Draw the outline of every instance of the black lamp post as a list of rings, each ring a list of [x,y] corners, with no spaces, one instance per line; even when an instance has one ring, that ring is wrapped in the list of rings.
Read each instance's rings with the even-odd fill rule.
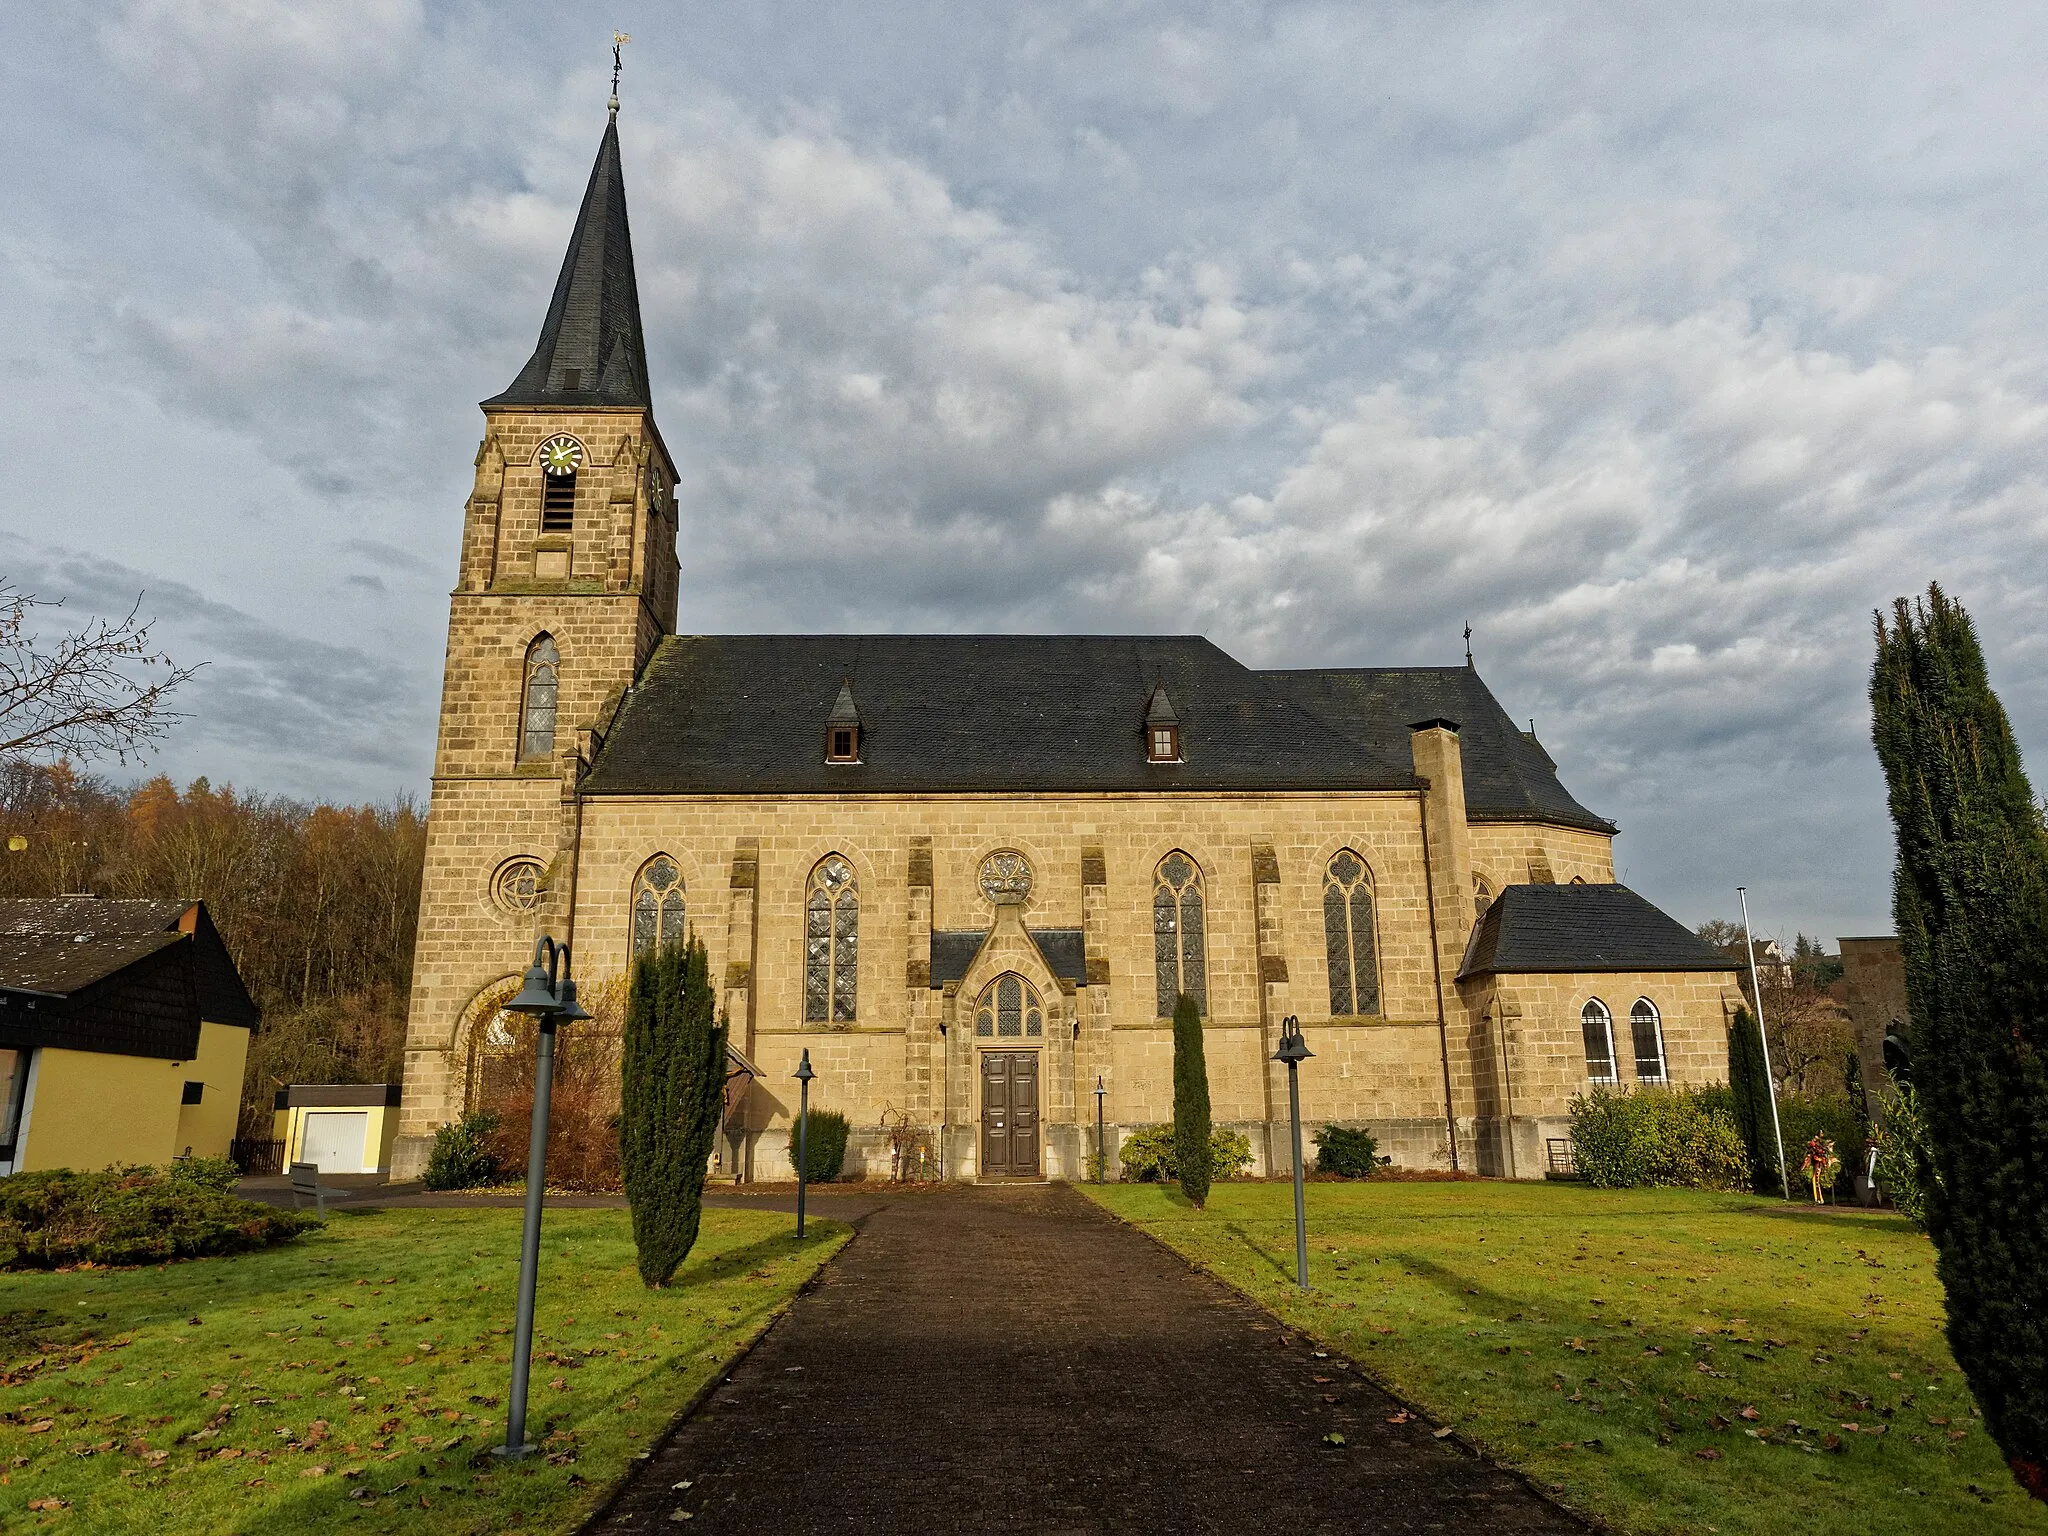
[[[796,1236],[801,1240],[805,1232],[807,1155],[808,1090],[810,1082],[816,1075],[812,1068],[805,1047],[798,1069],[794,1075],[800,1084],[800,1107],[797,1148],[797,1178],[798,1182]]]
[[[1290,1015],[1283,1021],[1279,1046],[1272,1059],[1286,1063],[1289,1074],[1294,1199],[1297,1260],[1297,1285],[1303,1291],[1308,1290],[1303,1157],[1298,1081],[1298,1064],[1314,1055],[1306,1046],[1297,1016]]]
[[[524,1438],[546,1160],[546,1152],[556,1029],[560,1023],[584,1020],[592,1017],[577,1004],[569,944],[558,945],[544,934],[536,942],[533,961],[524,974],[522,991],[504,1006],[507,1011],[531,1015],[536,1021],[538,1039],[512,1373],[505,1444],[494,1449],[495,1455],[513,1460],[530,1454],[537,1448]]]
[[[1097,1141],[1098,1165],[1096,1182],[1100,1185],[1106,1182],[1107,1153],[1105,1135],[1104,1101],[1106,1091],[1102,1075],[1099,1074],[1097,1083],[1094,1093],[1097,1099],[1098,1115],[1098,1137]]]

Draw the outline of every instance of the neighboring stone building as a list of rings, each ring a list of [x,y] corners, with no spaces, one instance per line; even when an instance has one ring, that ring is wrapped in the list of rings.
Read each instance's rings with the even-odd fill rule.
[[[1910,1029],[1902,951],[1896,936],[1844,937],[1838,940],[1843,969],[1839,992],[1855,1031],[1857,1055],[1866,1089],[1880,1093],[1888,1086],[1886,1070],[1909,1070]]]
[[[818,1074],[811,1102],[849,1115],[857,1159],[879,1171],[907,1136],[957,1177],[1075,1175],[1085,1167],[1099,1081],[1118,1129],[1171,1115],[1171,1008],[1181,991],[1203,1004],[1215,1120],[1247,1129],[1262,1168],[1284,1167],[1286,1079],[1270,1061],[1284,1017],[1299,1015],[1316,1056],[1301,1073],[1306,1116],[1372,1125],[1397,1161],[1532,1176],[1573,1095],[1592,1081],[1704,1081],[1723,1077],[1734,964],[1612,881],[1611,825],[1573,800],[1533,733],[1517,729],[1471,668],[1253,671],[1196,636],[678,636],[675,473],[651,409],[615,124],[607,129],[537,350],[510,389],[487,402],[450,621],[396,1174],[423,1167],[434,1129],[462,1112],[483,1058],[511,1037],[494,1023],[539,930],[572,940],[584,991],[626,970],[636,949],[692,931],[706,943],[738,1049],[762,1074],[737,1105],[726,1167],[783,1175],[793,1070],[806,1047]]]

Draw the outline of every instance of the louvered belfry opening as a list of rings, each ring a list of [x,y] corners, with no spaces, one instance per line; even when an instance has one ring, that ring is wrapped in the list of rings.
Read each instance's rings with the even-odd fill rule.
[[[576,491],[576,476],[573,470],[565,474],[544,476],[544,489],[542,515],[542,532],[547,533],[567,533],[572,531]]]

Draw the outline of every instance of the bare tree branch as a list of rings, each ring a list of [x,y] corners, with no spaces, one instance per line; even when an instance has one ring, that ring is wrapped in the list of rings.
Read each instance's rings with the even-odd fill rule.
[[[168,708],[168,696],[197,670],[179,666],[149,643],[152,620],[138,620],[141,597],[121,621],[95,620],[80,630],[42,636],[31,623],[35,610],[60,608],[63,603],[42,601],[0,578],[0,756],[112,757],[124,765],[159,740],[172,723],[184,717]]]

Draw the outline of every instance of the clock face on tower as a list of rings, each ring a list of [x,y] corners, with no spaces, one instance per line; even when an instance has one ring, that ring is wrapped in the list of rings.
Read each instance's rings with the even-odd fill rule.
[[[539,451],[539,458],[545,473],[553,478],[573,475],[579,467],[583,454],[582,445],[569,435],[557,435],[543,443]]]

